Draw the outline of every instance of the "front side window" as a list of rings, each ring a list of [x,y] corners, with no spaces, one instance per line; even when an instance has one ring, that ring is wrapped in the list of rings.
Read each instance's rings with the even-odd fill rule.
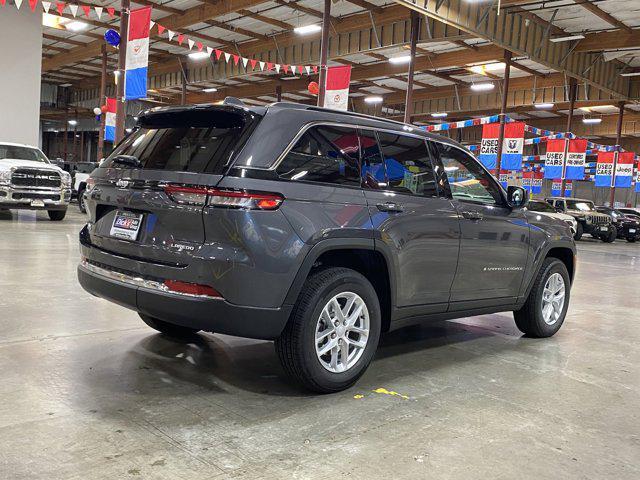
[[[456,199],[478,203],[487,204],[502,204],[502,196],[496,181],[484,170],[476,160],[462,150],[453,146],[444,144],[436,143],[441,161],[449,183],[452,197]]]
[[[571,200],[567,200],[566,202],[568,210],[569,209],[583,211],[588,212],[595,211],[594,204],[590,202]]]
[[[437,196],[436,182],[430,157],[424,139],[417,137],[412,137],[400,134],[384,132],[378,132],[381,150],[388,183],[388,189],[403,193],[425,196]]]
[[[553,206],[546,202],[534,201],[530,201],[527,206],[528,210],[538,212],[557,213]]]
[[[360,147],[357,130],[353,128],[322,125],[309,128],[303,134],[277,167],[277,172],[280,177],[285,179],[335,184],[349,186],[360,186],[360,172],[359,165]]]

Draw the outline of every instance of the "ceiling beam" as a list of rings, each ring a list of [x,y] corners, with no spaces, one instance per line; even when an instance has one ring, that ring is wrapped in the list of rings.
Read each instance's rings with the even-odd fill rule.
[[[283,21],[266,16],[259,13],[255,13],[249,10],[241,9],[237,11],[238,14],[258,20],[262,22],[281,28],[285,30],[289,30],[294,29],[292,25]]]
[[[621,21],[617,19],[590,1],[588,0],[584,0],[575,3],[581,5],[585,9],[592,13],[611,25],[628,33],[632,33],[632,29]]]
[[[585,35],[585,39],[580,40],[575,50],[577,52],[590,52],[640,47],[640,29],[636,29],[629,33],[618,31],[603,32]]]
[[[375,5],[365,0],[346,0],[346,1],[362,8],[368,11],[379,13],[383,10],[383,7]]]

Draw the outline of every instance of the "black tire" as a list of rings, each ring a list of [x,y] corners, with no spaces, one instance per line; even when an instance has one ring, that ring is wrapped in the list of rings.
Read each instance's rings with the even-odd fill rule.
[[[635,243],[637,240],[637,238],[635,237],[628,237],[626,238],[627,242],[631,243]]]
[[[574,239],[575,241],[579,241],[581,238],[584,232],[584,228],[580,222],[578,222],[577,225],[576,232],[574,235]]]
[[[86,213],[86,209],[84,201],[84,195],[86,188],[82,186],[81,186],[78,191],[77,196],[78,206],[81,213]]]
[[[381,314],[379,301],[375,290],[369,281],[361,274],[353,270],[345,268],[330,268],[316,272],[308,277],[304,284],[290,318],[282,334],[275,342],[275,348],[285,372],[308,389],[320,393],[331,393],[341,391],[353,385],[365,371],[370,363],[377,348],[381,329]],[[351,292],[359,295],[364,302],[369,313],[369,336],[361,356],[357,362],[346,371],[335,373],[328,370],[322,365],[316,353],[315,332],[322,310],[330,299],[341,292]]]
[[[173,338],[184,339],[192,337],[199,331],[199,329],[195,329],[169,323],[147,315],[139,313],[140,318],[150,327],[164,334]]]
[[[514,317],[517,328],[527,336],[537,338],[545,338],[554,335],[560,328],[564,322],[570,299],[570,280],[566,265],[556,258],[548,257],[544,261],[537,275],[532,288],[524,305],[520,310],[514,312]],[[565,285],[565,298],[563,308],[559,317],[552,325],[547,324],[544,319],[542,312],[542,298],[545,285],[550,276],[555,273],[559,273],[562,277]]]
[[[606,243],[612,243],[616,240],[617,236],[617,230],[615,226],[610,226],[609,231],[601,236],[601,240]]]
[[[51,221],[60,221],[64,219],[66,215],[67,211],[66,209],[62,210],[48,210],[47,212],[49,217]]]

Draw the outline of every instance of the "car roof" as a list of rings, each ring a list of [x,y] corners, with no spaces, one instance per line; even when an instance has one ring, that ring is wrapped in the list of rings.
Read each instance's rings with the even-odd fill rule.
[[[9,146],[24,147],[28,148],[37,149],[39,150],[39,147],[31,145],[9,142],[0,141],[0,145]]]

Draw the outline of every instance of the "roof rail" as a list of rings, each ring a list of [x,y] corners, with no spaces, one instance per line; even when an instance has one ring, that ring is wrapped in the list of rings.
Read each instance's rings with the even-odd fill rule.
[[[223,104],[226,105],[232,105],[242,107],[246,107],[245,103],[237,97],[228,96],[224,98]]]

